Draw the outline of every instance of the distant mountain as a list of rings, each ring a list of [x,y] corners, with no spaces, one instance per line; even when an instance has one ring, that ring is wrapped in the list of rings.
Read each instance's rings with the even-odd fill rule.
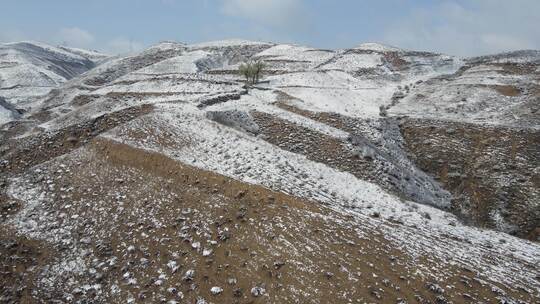
[[[111,55],[106,54],[93,50],[89,50],[78,48],[69,47],[63,46],[58,46],[58,48],[72,53],[75,54],[79,55],[92,61],[95,63],[99,63],[111,57]]]
[[[496,54],[474,57],[468,59],[467,61],[471,63],[531,63],[540,64],[540,50],[517,50],[519,51],[507,52]]]
[[[63,47],[55,47],[37,42],[0,43],[0,96],[13,106],[28,108],[30,104],[48,93],[52,89],[72,78],[91,69],[109,56],[95,52]]]

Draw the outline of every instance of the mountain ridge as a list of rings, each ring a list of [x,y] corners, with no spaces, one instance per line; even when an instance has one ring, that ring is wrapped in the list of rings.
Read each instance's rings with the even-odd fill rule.
[[[99,62],[107,57],[97,53],[87,52],[61,47],[54,47],[43,43],[32,41],[23,41],[21,42],[0,44],[0,86],[1,96],[14,107],[27,110],[32,107],[32,103],[48,93],[52,89],[56,88],[62,83],[96,66]],[[2,121],[7,122],[9,117]]]

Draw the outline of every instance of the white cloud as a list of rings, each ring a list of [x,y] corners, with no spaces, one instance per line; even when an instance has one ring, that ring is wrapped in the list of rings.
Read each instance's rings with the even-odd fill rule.
[[[126,38],[120,37],[110,41],[106,44],[105,49],[108,53],[113,54],[121,54],[135,52],[142,50],[144,48],[144,44],[140,42],[134,41]]]
[[[384,42],[406,48],[438,51],[456,55],[467,56],[521,49],[540,48],[540,19],[537,14],[540,10],[540,0],[516,0],[512,1],[502,0],[453,0],[439,3],[428,8],[417,9],[412,11],[409,15],[389,25],[384,34]]]
[[[304,11],[302,0],[222,0],[223,4],[222,10],[226,14],[232,16],[244,18],[266,26],[282,27],[289,26],[296,23],[303,18],[302,11]]]
[[[78,47],[89,47],[94,43],[95,39],[93,35],[87,31],[76,27],[70,28],[63,28],[58,32],[57,37],[58,42],[62,44],[66,44],[67,46]]]

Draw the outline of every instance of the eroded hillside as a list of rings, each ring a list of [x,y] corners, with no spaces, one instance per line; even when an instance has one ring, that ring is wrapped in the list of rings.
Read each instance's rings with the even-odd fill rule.
[[[540,298],[540,246],[534,241],[538,225],[538,121],[535,108],[538,56],[529,52],[465,60],[438,54],[410,51],[367,43],[351,50],[321,50],[298,46],[244,41],[227,41],[190,45],[164,42],[138,54],[112,59],[54,89],[21,119],[2,126],[0,154],[2,301],[31,302],[43,301],[121,303],[125,302],[216,303],[493,303],[534,303]],[[237,65],[251,59],[265,60],[266,65],[264,81],[246,89]],[[502,70],[496,66],[506,59]]]

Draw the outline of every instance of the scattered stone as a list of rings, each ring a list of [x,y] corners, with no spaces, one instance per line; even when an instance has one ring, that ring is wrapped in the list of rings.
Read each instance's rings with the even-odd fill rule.
[[[448,304],[450,303],[444,296],[440,295],[438,296],[437,296],[435,300],[435,304]]]
[[[215,286],[210,289],[212,290],[210,290],[213,295],[218,295],[222,293],[223,291],[224,290],[220,287]]]
[[[176,272],[179,268],[179,266],[178,266],[176,261],[171,260],[167,263],[167,267],[171,270],[172,273],[176,273]]]
[[[230,233],[228,230],[223,230],[218,232],[218,239],[221,241],[225,241],[229,239],[231,234]]]
[[[204,249],[202,255],[204,256],[202,257],[207,257],[211,255],[213,251],[211,250],[213,249]]]
[[[444,293],[444,289],[442,287],[435,283],[428,283],[427,286],[428,289],[433,292],[437,294],[442,294]]]
[[[204,298],[200,298],[200,296],[197,300],[196,304],[207,304],[207,302]]]
[[[377,299],[382,299],[382,296],[379,291],[373,290],[370,293],[371,295]]]
[[[183,281],[189,282],[193,280],[195,276],[195,270],[191,269],[189,271],[188,269],[182,278]]]
[[[251,292],[252,296],[257,297],[259,297],[265,294],[266,291],[265,288],[258,286],[251,288]]]
[[[279,269],[285,265],[285,262],[281,261],[278,261],[274,262],[274,265],[275,269]]]

